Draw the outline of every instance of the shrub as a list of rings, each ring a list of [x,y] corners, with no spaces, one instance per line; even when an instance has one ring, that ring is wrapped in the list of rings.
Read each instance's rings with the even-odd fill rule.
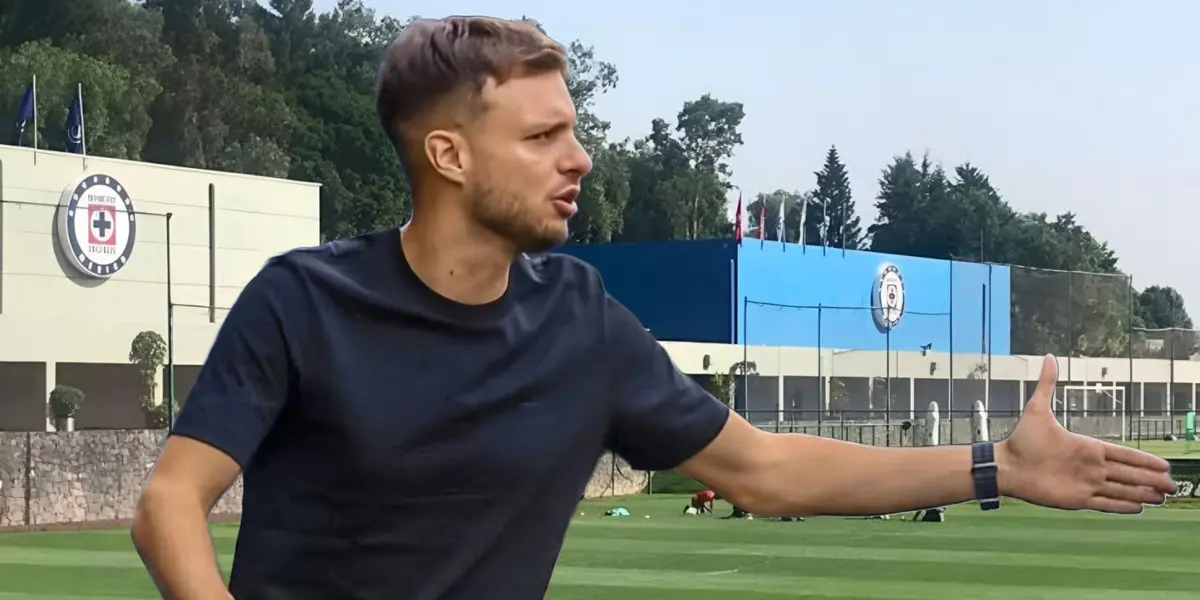
[[[64,420],[72,418],[77,414],[80,409],[85,398],[84,394],[80,389],[65,385],[56,385],[50,394],[49,399],[50,408],[52,417],[57,420]]]

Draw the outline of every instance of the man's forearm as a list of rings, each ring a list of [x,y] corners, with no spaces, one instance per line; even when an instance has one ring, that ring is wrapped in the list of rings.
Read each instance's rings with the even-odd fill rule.
[[[910,511],[965,502],[975,497],[971,466],[971,447],[962,445],[919,448],[881,448],[798,434],[771,435],[769,459],[760,465],[752,487],[756,490],[752,502],[758,506],[750,511],[783,516],[833,515],[838,516],[868,516]],[[1001,442],[996,449],[1002,491],[1007,473],[1006,449]]]
[[[131,532],[134,545],[164,598],[168,600],[227,600],[232,598],[226,588],[217,564],[207,520],[208,510],[197,502],[159,497],[147,492],[143,497]]]

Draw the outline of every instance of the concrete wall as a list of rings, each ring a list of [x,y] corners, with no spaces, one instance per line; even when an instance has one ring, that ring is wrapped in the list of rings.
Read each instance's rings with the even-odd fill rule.
[[[738,299],[742,331],[737,342],[755,345],[817,347],[833,349],[915,351],[926,345],[939,352],[1010,354],[1010,269],[1006,266],[945,261],[859,251],[825,250],[818,247],[773,243],[747,243],[738,248]],[[899,322],[886,333],[877,326],[870,308],[881,304],[873,295],[873,287],[884,266],[894,266],[903,281],[904,308]]]
[[[0,527],[31,527],[70,523],[123,520],[132,518],[143,483],[157,457],[164,435],[163,431],[87,431],[66,433],[0,433]],[[623,461],[606,454],[599,462],[585,493],[589,498],[631,494],[643,491],[648,480],[647,473],[634,471]],[[239,482],[223,497],[214,510],[217,515],[236,515],[240,510],[242,489]]]
[[[174,302],[201,308],[177,308],[175,356],[180,364],[201,364],[221,319],[242,288],[270,256],[295,247],[317,244],[319,237],[319,187],[313,184],[42,151],[0,146],[0,340],[0,362],[128,363],[129,343],[138,332],[151,329],[165,335],[167,290],[166,213],[171,213],[171,291]],[[119,181],[130,197],[137,218],[136,238],[128,264],[109,280],[83,276],[60,251],[57,220],[64,190],[75,188],[86,176],[105,175]]]
[[[580,245],[562,247],[559,251],[579,258],[593,265],[600,272],[609,293],[632,311],[657,339],[717,343],[730,343],[734,338],[733,295],[733,272],[737,246],[733,240],[718,240]]]

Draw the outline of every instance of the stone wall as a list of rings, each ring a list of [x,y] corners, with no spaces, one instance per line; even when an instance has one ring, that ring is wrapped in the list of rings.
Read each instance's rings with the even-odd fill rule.
[[[164,437],[161,431],[98,430],[66,433],[0,433],[0,528],[29,527],[100,521],[118,521],[132,518],[142,486],[156,459]],[[625,462],[606,454],[599,462],[586,492],[587,498],[639,493],[645,489],[648,474],[631,470]],[[235,515],[240,512],[242,490],[240,480],[225,495],[213,510],[216,515]]]

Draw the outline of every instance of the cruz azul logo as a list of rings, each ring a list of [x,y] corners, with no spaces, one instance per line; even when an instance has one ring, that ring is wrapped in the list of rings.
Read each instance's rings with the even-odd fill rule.
[[[131,258],[136,238],[136,216],[129,194],[119,181],[109,175],[97,174],[88,176],[76,185],[64,190],[58,210],[58,232],[61,249],[68,263],[83,275],[95,278],[110,278],[126,266]]]
[[[892,264],[883,264],[877,274],[873,286],[871,299],[872,303],[872,315],[878,329],[883,332],[893,329],[900,321],[904,313],[905,303],[905,288],[903,279],[897,267]]]

